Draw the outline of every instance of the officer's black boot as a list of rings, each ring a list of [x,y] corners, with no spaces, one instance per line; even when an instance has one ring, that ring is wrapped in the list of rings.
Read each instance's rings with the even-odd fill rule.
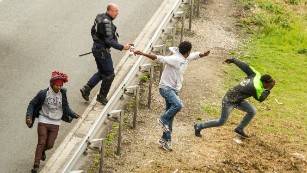
[[[101,103],[102,105],[106,105],[108,102],[107,98],[104,96],[100,94],[98,94],[96,100],[96,101]]]
[[[89,101],[89,97],[91,89],[90,86],[86,85],[84,87],[80,89],[80,91],[82,95],[83,98],[87,101]]]

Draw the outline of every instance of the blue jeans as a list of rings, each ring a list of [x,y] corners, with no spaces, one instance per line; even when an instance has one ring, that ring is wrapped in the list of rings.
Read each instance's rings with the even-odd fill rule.
[[[178,91],[175,90],[168,87],[163,87],[158,89],[161,95],[165,100],[166,104],[166,109],[164,113],[160,116],[160,118],[163,122],[165,124],[169,126],[169,132],[165,133],[164,131],[161,138],[165,140],[171,141],[171,137],[173,122],[175,115],[180,111],[183,106],[183,104],[180,99],[178,95]]]
[[[239,103],[233,103],[229,101],[228,102],[227,96],[224,96],[222,103],[221,115],[219,119],[215,120],[205,121],[207,122],[202,122],[197,124],[197,128],[200,129],[214,127],[221,126],[225,124],[228,118],[231,111],[235,108],[236,108],[245,112],[246,112],[246,114],[243,119],[238,126],[237,125],[238,130],[243,130],[249,123],[256,114],[257,110],[248,102],[245,100]]]

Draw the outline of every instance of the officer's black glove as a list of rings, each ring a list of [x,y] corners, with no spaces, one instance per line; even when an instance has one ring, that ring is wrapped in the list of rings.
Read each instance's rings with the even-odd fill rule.
[[[225,62],[229,64],[234,62],[234,58],[230,58],[232,59],[226,59]]]

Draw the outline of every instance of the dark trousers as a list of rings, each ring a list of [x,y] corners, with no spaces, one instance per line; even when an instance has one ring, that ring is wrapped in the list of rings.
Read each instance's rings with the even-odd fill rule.
[[[237,127],[239,130],[243,130],[246,127],[256,114],[257,111],[255,107],[250,103],[245,100],[239,103],[233,103],[228,100],[227,96],[224,96],[222,102],[222,106],[220,118],[215,120],[211,120],[204,122],[199,123],[197,124],[198,128],[202,129],[207,128],[221,126],[225,124],[231,112],[234,108],[236,108],[245,112],[246,112],[246,114],[243,119]]]
[[[90,78],[87,84],[90,88],[94,88],[101,80],[101,86],[99,94],[104,96],[105,97],[106,97],[108,93],[112,83],[115,75],[114,72],[113,63],[112,58],[110,52],[106,51],[104,55],[102,52],[102,45],[98,44],[94,44],[92,49],[93,55],[95,58],[96,63],[98,71]]]
[[[57,137],[59,129],[59,125],[55,125],[42,123],[38,123],[37,134],[38,132],[38,142],[35,155],[35,159],[34,164],[35,166],[39,166],[43,151],[46,151],[52,149],[54,145],[54,143]]]

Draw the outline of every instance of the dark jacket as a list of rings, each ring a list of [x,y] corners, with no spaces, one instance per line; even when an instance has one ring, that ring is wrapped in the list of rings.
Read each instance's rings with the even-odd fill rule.
[[[238,66],[241,70],[247,74],[247,77],[243,80],[236,86],[230,89],[226,94],[227,97],[230,102],[239,103],[245,99],[252,96],[257,100],[260,102],[264,101],[268,96],[270,94],[270,90],[263,89],[263,85],[260,79],[262,75],[253,68],[247,64],[236,59],[234,59],[234,64]]]
[[[94,43],[94,44],[98,44],[98,46],[101,46],[108,49],[112,47],[113,48],[118,50],[122,50],[124,47],[124,46],[118,43],[118,39],[117,38],[118,34],[116,32],[117,27],[113,24],[112,20],[113,20],[111,16],[106,13],[102,13],[104,14],[98,14],[96,18],[93,27],[92,25],[91,33]]]
[[[33,127],[33,126],[35,119],[39,117],[39,111],[41,110],[45,100],[47,92],[49,89],[48,87],[47,89],[41,90],[38,93],[30,102],[28,106],[26,115],[26,119],[32,119],[32,125],[28,127],[30,128]],[[69,106],[69,104],[67,100],[66,89],[64,88],[63,87],[60,91],[62,95],[62,102],[63,114],[61,119],[66,122],[70,123],[71,122],[73,118],[77,118],[76,113],[71,110]]]

